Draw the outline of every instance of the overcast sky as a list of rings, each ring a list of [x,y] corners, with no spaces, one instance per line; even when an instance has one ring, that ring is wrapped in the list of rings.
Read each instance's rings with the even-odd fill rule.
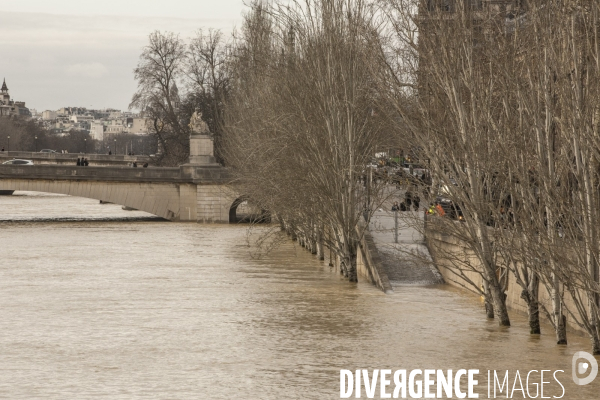
[[[182,37],[190,37],[199,28],[216,28],[230,34],[234,26],[239,26],[245,8],[242,0],[29,0],[20,2],[2,2],[0,17],[0,78],[5,77],[11,96],[14,100],[26,102],[27,107],[42,111],[47,109],[54,110],[64,106],[77,106],[91,108],[110,108],[126,109],[136,88],[133,73],[141,50],[146,43],[148,34],[155,30],[179,32]]]

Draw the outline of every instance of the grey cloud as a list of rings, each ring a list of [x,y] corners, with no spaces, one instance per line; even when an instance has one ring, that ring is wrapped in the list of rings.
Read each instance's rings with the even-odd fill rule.
[[[81,63],[70,65],[66,68],[67,75],[74,77],[79,77],[95,79],[102,78],[108,74],[108,69],[102,63],[96,62],[91,62],[89,63]]]
[[[28,106],[39,110],[59,108],[63,106],[105,107],[126,108],[135,89],[133,74],[141,50],[146,43],[148,34],[155,30],[167,30],[180,33],[182,37],[192,36],[197,29],[211,27],[230,32],[237,21],[142,17],[102,16],[83,16],[24,13],[0,13],[0,36],[2,40],[0,62],[0,77],[6,77],[11,94],[17,100],[26,101]]]

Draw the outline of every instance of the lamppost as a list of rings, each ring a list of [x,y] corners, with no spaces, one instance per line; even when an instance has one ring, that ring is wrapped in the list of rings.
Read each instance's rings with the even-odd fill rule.
[[[36,135],[35,137],[35,152],[37,152],[37,141],[38,137]]]
[[[87,138],[84,138],[84,154],[88,153],[87,152]]]
[[[117,140],[115,138],[114,140],[114,155],[118,154],[116,152],[116,144]]]
[[[11,151],[10,150],[10,136],[7,136],[8,141],[7,148],[7,152]]]

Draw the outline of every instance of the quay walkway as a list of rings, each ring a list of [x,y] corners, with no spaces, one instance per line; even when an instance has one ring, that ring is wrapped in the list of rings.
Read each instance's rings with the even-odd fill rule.
[[[436,268],[425,244],[424,238],[417,228],[416,224],[423,224],[424,211],[413,211],[397,212],[398,220],[398,239],[396,244],[395,235],[395,212],[380,210],[376,211],[370,221],[369,230],[379,254],[383,269],[386,273],[392,287],[409,285],[414,286],[431,285],[444,283],[442,276]]]

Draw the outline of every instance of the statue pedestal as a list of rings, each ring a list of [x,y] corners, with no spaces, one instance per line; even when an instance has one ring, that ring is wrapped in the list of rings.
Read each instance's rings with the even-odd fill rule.
[[[213,141],[210,135],[193,133],[190,137],[190,152],[189,163],[180,166],[181,176],[194,181],[201,182],[206,180],[210,181],[221,177],[222,166],[216,162],[214,155],[214,146]]]
[[[193,133],[190,137],[190,153],[189,164],[198,165],[218,165],[214,156],[214,146],[212,138],[208,135],[204,134],[197,134]]]

